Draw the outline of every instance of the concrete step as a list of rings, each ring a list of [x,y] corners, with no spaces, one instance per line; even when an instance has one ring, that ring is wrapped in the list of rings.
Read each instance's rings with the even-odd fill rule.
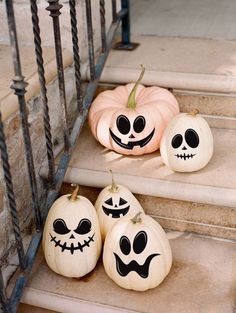
[[[236,195],[235,191],[236,183],[236,164],[235,160],[236,150],[236,130],[230,129],[212,128],[215,145],[214,157],[204,169],[194,173],[175,173],[169,169],[162,163],[159,151],[148,155],[140,156],[122,156],[101,146],[92,136],[87,126],[85,125],[75,149],[64,180],[67,183],[77,183],[83,186],[101,188],[109,184],[111,180],[109,169],[113,170],[117,183],[123,184],[136,194],[143,206],[145,211],[158,219],[162,225],[166,228],[184,231],[190,231],[227,238],[236,239]],[[46,166],[42,166],[40,174],[46,175]]]
[[[98,263],[94,271],[80,279],[66,278],[56,274],[50,270],[46,264],[41,249],[39,252],[33,268],[32,273],[22,298],[23,303],[41,308],[49,310],[66,313],[88,313],[92,312],[101,313],[130,312],[155,313],[197,313],[201,312],[208,313],[233,313],[233,309],[236,302],[235,288],[236,282],[236,269],[235,265],[236,253],[236,242],[220,240],[195,235],[188,233],[170,232],[166,234],[170,240],[173,256],[173,264],[170,273],[161,285],[151,290],[144,292],[136,292],[123,289],[117,286],[105,273],[101,260]]]

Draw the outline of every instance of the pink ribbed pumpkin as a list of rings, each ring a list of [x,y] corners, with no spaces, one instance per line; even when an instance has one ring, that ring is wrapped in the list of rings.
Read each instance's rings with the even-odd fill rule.
[[[179,113],[179,109],[177,101],[173,95],[168,90],[157,87],[145,87],[139,84],[144,74],[145,69],[142,66],[142,72],[136,84],[131,83],[124,86],[120,86],[111,91],[107,90],[99,94],[93,102],[90,109],[88,120],[92,133],[97,140],[104,146],[121,154],[130,155],[141,155],[152,152],[158,149],[163,132],[170,120]]]

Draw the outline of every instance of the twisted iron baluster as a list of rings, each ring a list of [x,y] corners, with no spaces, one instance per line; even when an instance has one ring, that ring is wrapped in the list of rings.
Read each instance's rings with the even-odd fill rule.
[[[14,233],[17,245],[17,249],[19,258],[20,265],[23,270],[25,266],[24,257],[24,249],[22,241],[21,233],[19,223],[18,215],[16,207],[15,197],[13,188],[12,179],[11,175],[7,149],[5,137],[1,115],[1,112],[0,115],[0,147],[2,163],[7,192],[8,199],[10,208],[10,212],[11,214]]]
[[[59,15],[61,14],[60,10],[63,6],[59,4],[59,0],[48,0],[46,1],[50,4],[49,5],[46,9],[46,10],[50,11],[50,16],[52,17],[53,21],[54,39],[55,47],[56,59],[57,63],[58,81],[59,87],[60,101],[63,112],[63,116],[64,136],[64,140],[65,150],[68,150],[70,146],[69,139],[69,130],[67,116],[67,111],[66,96],[65,87],[64,70],[62,54],[61,36],[60,31]]]
[[[90,74],[90,79],[93,80],[95,79],[95,63],[94,50],[93,33],[92,20],[91,1],[92,0],[85,0],[86,2],[86,11],[87,27],[88,45],[89,52],[89,56]]]
[[[106,41],[106,33],[105,16],[105,0],[100,0],[100,12],[101,28],[101,36],[102,48],[102,52],[104,52],[105,51],[107,46]]]
[[[74,58],[75,74],[76,85],[77,95],[77,101],[78,111],[80,112],[82,109],[82,102],[81,83],[80,63],[79,49],[78,42],[77,19],[76,18],[76,8],[75,10],[76,1],[74,0],[69,0],[70,11],[71,23],[71,31],[72,35],[73,51]]]
[[[43,106],[43,110],[44,116],[43,115],[44,123],[44,128],[46,143],[48,163],[49,171],[48,178],[51,182],[54,176],[55,170],[54,157],[52,139],[50,121],[47,94],[45,75],[44,64],[42,53],[41,41],[39,23],[37,3],[37,0],[30,0],[31,5],[31,9],[33,29],[35,48],[36,59],[38,68],[39,82],[40,82],[41,94]]]
[[[13,79],[13,83],[11,86],[18,98],[21,119],[25,149],[28,171],[29,178],[32,196],[36,227],[39,230],[41,227],[41,217],[39,205],[38,196],[37,186],[35,172],[32,150],[28,121],[28,114],[24,95],[26,91],[25,86],[26,88],[27,84],[24,80],[24,76],[22,76],[21,67],[20,57],[17,36],[14,13],[13,4],[12,0],[7,0],[6,3],[7,16],[8,20],[10,38],[12,49],[12,54],[15,76]]]
[[[113,17],[112,21],[114,24],[117,20],[117,16],[116,5],[116,0],[112,0],[112,19]]]

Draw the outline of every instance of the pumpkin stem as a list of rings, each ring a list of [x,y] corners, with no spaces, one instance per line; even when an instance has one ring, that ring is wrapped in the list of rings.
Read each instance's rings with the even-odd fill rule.
[[[75,188],[73,192],[69,197],[69,200],[73,201],[77,200],[78,196],[77,197],[79,189],[79,185],[75,184],[71,184],[72,187],[76,187]]]
[[[190,111],[189,115],[194,116],[195,117],[198,113],[199,115],[199,110],[198,109],[194,109]]]
[[[109,172],[110,171],[112,178],[112,184],[110,190],[112,192],[118,192],[118,187],[115,182],[114,180],[114,176],[112,171],[110,168]]]
[[[142,70],[140,75],[131,92],[128,98],[127,108],[135,109],[134,108],[136,107],[135,96],[137,88],[141,81],[144,75],[145,69],[145,68],[141,63],[141,66]]]
[[[137,213],[131,220],[134,224],[139,223],[142,221],[141,217],[139,216],[143,213],[141,211]]]

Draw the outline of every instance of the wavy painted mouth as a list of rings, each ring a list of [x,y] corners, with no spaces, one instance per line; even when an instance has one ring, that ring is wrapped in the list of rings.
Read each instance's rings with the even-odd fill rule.
[[[185,154],[180,154],[174,155],[178,158],[180,158],[186,160],[194,157],[196,154],[187,154],[183,153]]]
[[[136,146],[138,146],[142,147],[146,145],[152,138],[154,134],[155,130],[155,127],[153,130],[148,136],[141,140],[137,141],[130,141],[126,144],[122,143],[120,138],[115,135],[112,131],[113,130],[109,129],[110,134],[112,138],[116,143],[117,144],[121,147],[125,149],[132,149]]]
[[[134,260],[127,264],[125,264],[117,254],[113,252],[116,259],[116,268],[118,273],[123,277],[127,276],[131,271],[135,271],[137,274],[143,278],[147,278],[149,274],[149,270],[150,264],[153,258],[156,256],[161,255],[157,253],[149,255],[143,265],[140,265]]]
[[[95,232],[91,237],[89,235],[88,239],[90,240],[84,240],[84,242],[82,245],[79,241],[77,245],[78,246],[74,246],[74,242],[73,244],[72,242],[70,246],[67,246],[66,242],[63,244],[61,244],[61,240],[56,240],[56,236],[54,237],[53,237],[50,232],[51,239],[52,240],[50,241],[55,243],[55,247],[57,247],[57,246],[61,248],[61,252],[65,251],[63,250],[68,250],[73,254],[75,250],[80,250],[82,252],[85,247],[89,247],[91,242],[95,242],[94,241]]]
[[[104,212],[107,216],[111,216],[113,218],[120,218],[120,216],[124,216],[128,213],[130,206],[127,207],[123,209],[109,209],[104,206],[102,206]]]

